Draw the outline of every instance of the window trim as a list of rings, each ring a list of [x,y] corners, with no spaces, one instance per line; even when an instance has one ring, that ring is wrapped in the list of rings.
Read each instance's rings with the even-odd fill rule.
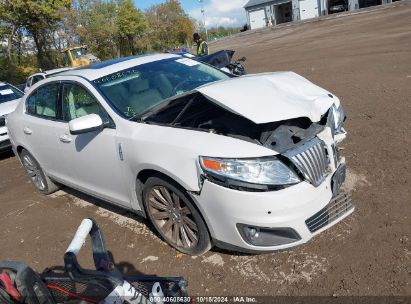
[[[98,99],[85,85],[80,82],[73,80],[55,80],[39,85],[39,87],[34,90],[31,94],[26,97],[25,102],[24,114],[34,117],[51,121],[64,123],[68,124],[70,122],[63,119],[63,84],[68,83],[72,83],[78,85],[88,92],[87,93],[91,95],[99,105],[102,110],[106,113],[109,123],[104,125],[104,128],[116,129],[116,125],[114,121],[111,116]],[[28,107],[27,103],[30,97],[37,93],[38,90],[43,87],[49,85],[54,84],[59,83],[58,95],[56,105],[56,116],[55,118],[39,115],[34,114],[28,112]],[[92,83],[88,81],[92,87],[96,89],[98,93],[100,93],[98,89]],[[101,95],[103,99],[107,102],[103,96]]]

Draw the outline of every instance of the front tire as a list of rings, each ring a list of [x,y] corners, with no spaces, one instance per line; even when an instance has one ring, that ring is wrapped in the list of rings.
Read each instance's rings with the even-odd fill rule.
[[[144,185],[143,196],[147,215],[153,225],[157,231],[167,243],[179,251],[189,255],[201,255],[206,252],[211,248],[211,243],[209,234],[206,226],[199,212],[194,206],[186,192],[173,182],[157,177],[149,177]]]
[[[31,154],[26,150],[24,148],[20,154],[20,157],[22,164],[37,190],[42,193],[46,194],[50,194],[58,190],[59,188],[44,172],[41,168],[39,164]]]

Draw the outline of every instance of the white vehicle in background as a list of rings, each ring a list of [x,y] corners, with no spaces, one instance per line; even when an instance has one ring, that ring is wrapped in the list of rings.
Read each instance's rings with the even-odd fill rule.
[[[27,80],[26,83],[24,90],[24,94],[25,93],[29,90],[29,88],[38,82],[49,77],[58,73],[66,71],[72,69],[71,67],[63,67],[65,68],[61,68],[49,70],[43,72],[43,71],[30,75]]]
[[[212,245],[242,251],[262,252],[285,249],[302,244],[347,216],[354,210],[349,194],[339,192],[345,177],[345,159],[339,154],[338,145],[347,135],[343,127],[345,115],[339,100],[336,96],[292,72],[266,73],[237,77],[191,59],[171,54],[160,54],[116,59],[65,72],[34,85],[23,98],[16,111],[9,116],[8,123],[13,148],[38,190],[49,194],[58,188],[58,183],[64,184],[146,216],[166,242],[182,252],[196,256],[207,251]]]
[[[7,129],[5,124],[7,115],[14,111],[18,103],[23,95],[23,93],[15,87],[7,83],[0,82],[0,152],[5,150],[11,148]]]

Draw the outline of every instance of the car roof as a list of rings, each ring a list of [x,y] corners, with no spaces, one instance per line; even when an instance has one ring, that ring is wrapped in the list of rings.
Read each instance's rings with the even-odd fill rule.
[[[85,66],[73,69],[59,74],[58,76],[78,76],[86,79],[92,81],[101,77],[135,66],[141,65],[147,63],[173,58],[177,58],[182,57],[174,54],[173,54],[155,54],[151,55],[147,55],[137,56],[118,58],[106,61],[95,63]]]

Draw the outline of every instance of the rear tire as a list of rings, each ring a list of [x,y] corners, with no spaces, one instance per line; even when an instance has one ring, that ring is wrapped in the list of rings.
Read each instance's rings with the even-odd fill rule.
[[[156,230],[168,244],[183,253],[194,256],[203,254],[211,248],[211,242],[207,227],[203,219],[191,200],[186,191],[171,180],[167,180],[157,177],[149,177],[144,185],[143,192],[143,199],[147,215]]]
[[[60,187],[51,180],[44,172],[39,164],[36,160],[27,150],[23,149],[21,153],[20,152],[20,157],[22,164],[31,180],[38,191],[44,194],[50,194],[56,192]]]

